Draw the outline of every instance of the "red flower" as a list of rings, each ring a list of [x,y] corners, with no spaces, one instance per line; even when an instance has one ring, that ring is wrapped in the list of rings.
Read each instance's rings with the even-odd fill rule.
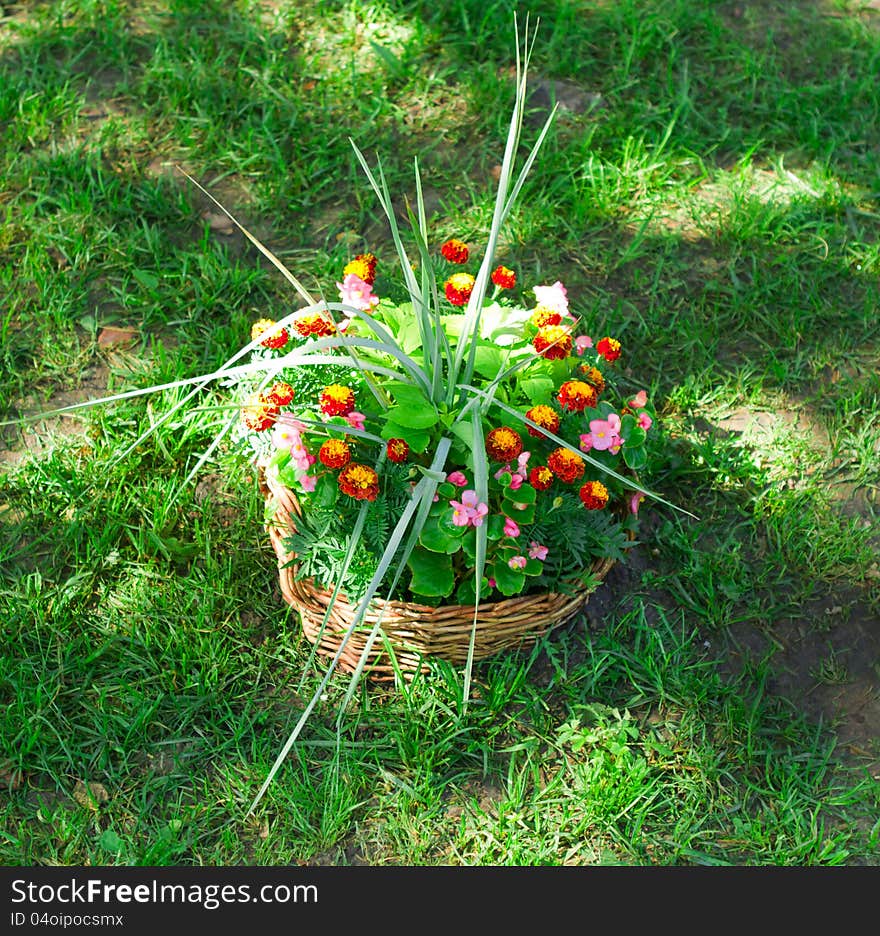
[[[596,351],[610,363],[616,361],[620,355],[621,347],[620,342],[613,338],[609,337],[605,337],[600,340],[596,346]]]
[[[375,471],[370,467],[357,463],[350,463],[343,468],[338,477],[338,486],[343,493],[358,500],[374,501],[379,493],[378,477]]]
[[[572,338],[567,329],[561,326],[547,326],[540,328],[532,343],[538,354],[549,360],[563,360],[570,355],[572,347]]]
[[[528,481],[537,491],[543,491],[549,489],[553,481],[553,473],[547,466],[538,466],[530,470]]]
[[[319,397],[320,407],[323,413],[330,416],[340,415],[345,416],[352,412],[355,407],[355,393],[349,388],[335,383],[324,388]]]
[[[529,410],[525,413],[526,417],[548,431],[554,433],[558,431],[560,424],[560,417],[550,406],[539,404]],[[545,434],[529,426],[528,431],[529,435],[539,438],[546,438]]]
[[[447,300],[454,305],[459,306],[464,306],[469,300],[474,284],[474,277],[466,273],[457,273],[449,277],[444,284],[444,289]]]
[[[443,243],[440,249],[441,253],[446,260],[455,264],[463,264],[467,262],[469,258],[469,250],[466,244],[460,240],[454,238]]]
[[[277,382],[272,385],[267,395],[267,399],[272,403],[280,407],[289,404],[294,399],[294,390],[292,386],[285,382]]]
[[[260,393],[251,397],[242,409],[242,420],[248,429],[259,432],[267,429],[274,423],[279,411],[277,405],[273,404],[264,394]]]
[[[336,330],[334,323],[320,312],[303,314],[293,319],[292,324],[297,333],[304,338],[309,336],[322,337],[332,336]]]
[[[583,374],[585,378],[595,389],[600,394],[605,388],[606,384],[605,378],[597,368],[585,364],[580,366],[579,370]]]
[[[549,454],[548,465],[555,476],[565,483],[572,483],[579,479],[584,473],[584,461],[578,455],[563,447],[559,447]]]
[[[327,467],[333,469],[342,468],[351,461],[351,454],[349,446],[344,441],[337,439],[329,439],[322,444],[318,453],[318,460]]]
[[[501,289],[512,289],[516,283],[516,275],[514,271],[500,264],[492,273],[491,278],[492,282]]]
[[[588,481],[582,485],[579,491],[579,496],[585,507],[590,510],[602,509],[607,505],[609,498],[609,493],[605,485],[597,481]]]
[[[485,439],[485,449],[492,460],[500,462],[507,462],[518,457],[523,450],[523,444],[520,435],[515,431],[507,427],[502,427],[491,430]]]
[[[279,349],[286,345],[289,339],[289,332],[283,327],[277,328],[274,320],[266,318],[257,320],[252,326],[251,331],[251,339],[256,340],[260,338],[260,344],[265,347],[275,349]]]
[[[560,312],[554,309],[539,305],[534,309],[529,321],[539,329],[549,326],[559,326],[562,320],[562,316]]]
[[[343,276],[353,273],[369,285],[373,285],[375,280],[377,263],[377,258],[371,253],[357,255],[343,268]]]
[[[407,461],[410,449],[409,445],[404,439],[398,438],[391,438],[387,444],[386,449],[389,460],[395,463],[403,463]]]
[[[575,380],[567,381],[561,385],[558,395],[558,399],[561,406],[571,412],[582,412],[588,407],[594,406],[597,401],[597,393],[593,386],[584,382]]]

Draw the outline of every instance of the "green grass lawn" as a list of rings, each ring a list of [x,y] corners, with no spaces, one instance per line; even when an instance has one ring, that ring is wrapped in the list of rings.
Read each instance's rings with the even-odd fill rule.
[[[348,679],[336,676],[253,816],[247,810],[322,675],[281,596],[253,472],[223,445],[193,479],[188,476],[216,434],[223,387],[202,394],[197,412],[159,422],[177,397],[156,395],[16,424],[18,416],[210,371],[248,341],[253,319],[287,315],[298,299],[282,278],[175,168],[194,176],[310,287],[329,289],[354,251],[369,250],[391,263],[393,243],[348,141],[381,160],[393,192],[414,197],[413,159],[418,156],[436,242],[452,236],[479,244],[488,229],[512,99],[513,2],[259,2],[255,0],[47,0],[3,6],[0,34],[0,413],[0,532],[0,779],[5,789],[0,864],[859,865],[880,863],[880,523],[880,13],[857,0],[534,2],[528,11],[541,21],[530,74],[536,91],[524,143],[532,144],[549,103],[560,101],[559,115],[503,235],[501,258],[527,281],[562,279],[579,315],[609,324],[659,408],[665,442],[649,484],[698,519],[655,505],[631,563],[616,567],[578,620],[530,647],[479,663],[464,715],[461,674],[439,663],[405,690],[362,686],[340,717]],[[108,329],[129,329],[131,342],[107,345]]]

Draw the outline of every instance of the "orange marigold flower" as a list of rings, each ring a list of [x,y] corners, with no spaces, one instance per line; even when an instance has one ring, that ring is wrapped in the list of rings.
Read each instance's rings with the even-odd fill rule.
[[[530,484],[538,491],[543,491],[548,489],[552,484],[554,475],[549,467],[541,465],[530,470],[528,479]]]
[[[440,249],[442,255],[448,261],[457,264],[463,264],[467,262],[469,258],[469,250],[466,244],[459,239],[453,238],[443,243]]]
[[[338,477],[338,488],[345,494],[358,500],[375,501],[379,491],[378,476],[372,468],[358,463],[349,463],[341,471]]]
[[[580,456],[563,447],[559,447],[549,454],[548,461],[548,466],[555,476],[565,483],[574,483],[584,474],[584,461]]]
[[[559,404],[565,409],[572,412],[582,412],[588,407],[596,406],[597,394],[593,386],[582,381],[574,380],[565,382],[561,385],[558,395]]]
[[[267,394],[267,399],[272,403],[278,406],[284,406],[292,402],[294,395],[294,388],[288,383],[279,381],[273,384]]]
[[[554,309],[539,305],[535,309],[532,314],[530,320],[533,325],[540,329],[549,326],[559,326],[562,320],[562,316],[560,312]]]
[[[342,440],[336,439],[329,439],[322,444],[318,453],[318,460],[327,467],[333,469],[342,468],[351,461],[351,452],[347,443]]]
[[[369,285],[373,285],[376,276],[377,258],[371,253],[356,255],[343,269],[343,276],[353,273]]]
[[[601,393],[605,389],[606,383],[604,376],[597,368],[584,364],[579,368],[586,381],[594,387],[597,393]]]
[[[605,337],[600,340],[596,346],[597,352],[609,362],[615,362],[620,355],[621,345],[619,341],[610,337]]]
[[[275,349],[283,348],[287,343],[289,339],[289,334],[286,328],[282,327],[278,328],[274,320],[266,318],[261,318],[252,325],[251,332],[251,340],[261,339],[260,344],[265,347]]]
[[[393,438],[388,441],[386,448],[387,456],[389,460],[395,463],[402,463],[406,462],[409,455],[410,448],[408,443],[404,439],[398,438]]]
[[[334,323],[327,317],[323,314],[319,312],[301,314],[292,320],[292,325],[299,335],[303,337],[325,337],[333,335],[336,330]]]
[[[590,510],[602,509],[607,505],[609,498],[609,493],[605,485],[598,481],[588,481],[581,486],[579,492],[579,496],[585,507]]]
[[[346,416],[355,409],[355,394],[350,388],[337,384],[331,384],[323,389],[319,396],[320,408],[325,415],[334,416],[339,415]]]
[[[242,409],[242,420],[248,429],[259,432],[267,429],[274,423],[279,411],[278,406],[273,403],[262,392],[252,396]]]
[[[554,433],[558,431],[560,424],[560,417],[550,406],[539,404],[529,410],[525,413],[526,417],[543,428]],[[529,426],[528,431],[529,435],[539,438],[546,438],[545,434]]]
[[[514,430],[507,427],[500,427],[490,431],[485,440],[485,448],[492,461],[507,462],[518,457],[523,450],[523,444],[520,435]]]
[[[502,289],[512,289],[516,284],[516,275],[514,271],[500,264],[491,274],[491,280],[497,286]]]
[[[532,343],[538,354],[549,360],[563,360],[570,355],[572,347],[572,338],[567,329],[561,326],[545,326],[539,330]]]
[[[474,277],[466,273],[456,273],[449,277],[444,284],[444,289],[447,300],[457,306],[463,306],[468,302],[474,285]]]

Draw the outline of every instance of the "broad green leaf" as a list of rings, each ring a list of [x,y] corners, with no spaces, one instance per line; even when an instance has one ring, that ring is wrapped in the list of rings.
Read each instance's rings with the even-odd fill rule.
[[[538,375],[533,376],[523,377],[518,381],[519,388],[532,405],[546,404],[554,391],[555,385],[553,379],[548,376]]]
[[[489,540],[497,541],[504,536],[504,530],[505,520],[503,516],[495,514],[489,517],[488,524],[487,535]]]
[[[436,426],[439,418],[436,410],[422,398],[421,403],[393,406],[386,413],[388,421],[413,429],[427,429]]]
[[[525,576],[523,571],[512,569],[505,560],[493,562],[491,575],[495,579],[497,588],[500,593],[509,597],[520,594],[525,586]]]
[[[452,593],[454,586],[454,574],[451,560],[449,556],[417,547],[412,552],[407,562],[412,574],[410,589],[414,594],[430,597],[445,597]]]
[[[524,503],[520,501],[515,502],[505,498],[502,502],[502,509],[507,517],[508,516],[520,525],[533,523],[535,516],[535,505]]]
[[[452,554],[461,549],[461,536],[452,535],[446,530],[438,519],[430,518],[425,524],[419,537],[419,544],[430,552]]]
[[[543,570],[543,562],[535,559],[527,559],[526,567],[522,570],[526,576],[538,576],[542,574]]]
[[[430,442],[431,436],[427,431],[411,428],[391,422],[386,422],[380,434],[383,439],[402,438],[407,442],[412,452],[419,454],[426,450]]]
[[[629,445],[625,445],[622,449],[623,458],[628,467],[635,471],[643,470],[647,464],[648,460],[647,452],[645,446],[639,446],[631,449]]]
[[[476,348],[475,357],[474,368],[476,372],[490,380],[495,378],[502,368],[504,357],[500,349],[493,345],[485,345],[481,344]]]
[[[504,492],[505,498],[516,504],[528,505],[536,503],[536,489],[529,484],[523,484],[517,489],[513,489],[508,486]]]

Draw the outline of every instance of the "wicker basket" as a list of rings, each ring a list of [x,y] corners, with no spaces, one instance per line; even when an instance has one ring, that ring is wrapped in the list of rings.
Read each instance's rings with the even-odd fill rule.
[[[354,672],[381,611],[381,627],[393,648],[398,668],[407,680],[426,667],[425,657],[438,657],[460,666],[467,660],[474,618],[473,606],[454,605],[428,606],[415,603],[375,599],[361,624],[352,634],[341,653],[337,667],[346,672]],[[288,551],[284,542],[296,528],[294,518],[302,514],[295,493],[260,471],[260,481],[271,519],[266,528],[278,559],[280,584],[284,600],[301,615],[303,631],[320,655],[332,657],[338,652],[342,637],[351,626],[356,609],[340,591],[322,631],[322,625],[333,593],[310,580],[296,580],[296,556]],[[585,607],[591,590],[584,588],[572,594],[540,593],[482,604],[477,619],[473,658],[480,660],[506,649],[530,643],[572,619]],[[364,672],[373,681],[386,682],[395,680],[395,669],[379,638],[370,649]],[[613,566],[614,560],[603,559],[595,562],[593,573],[600,582]]]

